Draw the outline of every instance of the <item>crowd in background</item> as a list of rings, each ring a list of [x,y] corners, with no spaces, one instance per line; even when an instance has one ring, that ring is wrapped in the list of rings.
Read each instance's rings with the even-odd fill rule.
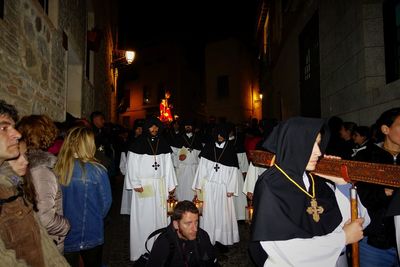
[[[149,131],[145,127],[145,118],[136,120],[130,129],[117,124],[107,123],[102,112],[93,112],[89,121],[84,119],[70,119],[66,122],[53,122],[47,115],[31,115],[18,119],[15,109],[3,101],[0,101],[0,117],[5,119],[6,127],[11,127],[12,138],[19,141],[19,153],[0,159],[5,162],[0,165],[0,175],[6,177],[8,184],[0,183],[0,199],[5,200],[13,198],[21,200],[17,209],[21,209],[26,215],[25,219],[33,221],[32,225],[15,224],[32,229],[31,234],[14,243],[9,236],[17,234],[5,232],[4,226],[11,227],[10,223],[2,225],[0,232],[2,252],[1,256],[7,255],[10,262],[12,257],[7,253],[7,249],[15,250],[18,264],[24,265],[17,259],[24,259],[30,266],[62,266],[68,264],[61,258],[53,257],[58,253],[51,247],[53,242],[59,252],[64,255],[71,266],[78,266],[81,258],[86,266],[101,266],[102,250],[104,239],[104,220],[112,203],[111,186],[116,175],[127,173],[127,157],[144,132]],[[376,124],[368,126],[344,121],[337,117],[330,118],[328,124],[332,135],[325,154],[340,156],[344,159],[392,164],[399,164],[397,156],[400,151],[400,131],[390,127],[400,127],[400,108],[394,108],[381,115]],[[360,200],[366,207],[371,217],[371,223],[364,233],[366,237],[360,242],[362,266],[368,266],[368,262],[378,262],[380,266],[399,266],[390,264],[384,265],[378,259],[398,262],[394,216],[387,215],[393,197],[397,197],[396,189],[376,185],[359,183]],[[263,144],[278,121],[274,119],[252,120],[242,124],[233,124],[223,119],[217,122],[213,116],[205,123],[195,123],[191,117],[160,126],[159,133],[168,143],[171,148],[177,147],[182,151],[182,145],[177,145],[178,136],[186,133],[187,120],[190,120],[191,132],[196,135],[201,146],[198,150],[202,150],[207,144],[217,142],[215,134],[227,141],[229,137],[218,130],[219,125],[225,125],[229,132],[234,134],[236,147],[241,147],[248,157],[249,150],[263,149]],[[0,223],[5,215],[6,203],[0,209]],[[247,171],[247,166],[240,177],[242,188]],[[34,251],[38,256],[32,256],[30,251]],[[130,214],[130,210],[124,212],[120,212],[124,214]],[[177,160],[182,160],[180,152]],[[240,187],[237,194],[242,195]],[[23,242],[27,247],[19,246]],[[242,151],[236,150],[238,155]],[[19,218],[12,218],[15,222]]]

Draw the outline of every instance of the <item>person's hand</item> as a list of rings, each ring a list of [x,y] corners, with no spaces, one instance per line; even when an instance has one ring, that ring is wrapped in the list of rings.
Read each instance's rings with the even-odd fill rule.
[[[343,179],[343,178],[339,176],[335,176],[323,174],[317,172],[313,172],[314,174],[331,181],[335,183],[336,184],[341,185],[349,183]],[[324,158],[329,159],[341,159],[341,157],[330,155],[324,155]]]
[[[232,192],[228,192],[227,195],[227,197],[231,197],[235,194]]]
[[[355,220],[354,221],[348,220],[343,227],[344,233],[345,231],[346,241],[346,245],[349,244],[355,243],[359,241],[363,238],[363,230],[362,225],[364,221],[364,219],[363,218],[359,218]]]
[[[175,191],[176,188],[172,189],[174,190],[169,191],[169,195],[174,195]]]
[[[142,193],[144,191],[143,187],[139,187],[141,188],[134,188],[134,191],[137,192]]]
[[[389,188],[384,188],[385,195],[389,197],[393,195],[394,190]]]
[[[253,199],[253,193],[249,192],[247,192],[247,198],[251,200]]]

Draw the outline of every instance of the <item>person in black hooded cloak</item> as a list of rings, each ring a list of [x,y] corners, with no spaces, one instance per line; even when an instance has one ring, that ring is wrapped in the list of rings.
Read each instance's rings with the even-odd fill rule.
[[[251,249],[258,243],[268,256],[264,263],[260,262],[260,254],[252,254],[260,266],[316,266],[335,266],[346,244],[357,242],[363,237],[362,226],[364,219],[360,218],[350,223],[350,205],[343,193],[339,189],[341,185],[348,186],[342,178],[311,174],[323,152],[329,139],[328,128],[322,119],[295,117],[279,124],[262,146],[276,155],[274,166],[265,171],[256,183],[253,200],[254,206],[254,215],[251,230]]]
[[[132,261],[136,261],[145,251],[145,242],[150,233],[157,229],[168,226],[167,213],[167,206],[168,192],[172,192],[177,185],[176,178],[171,156],[171,148],[162,136],[160,136],[161,123],[155,116],[147,119],[143,127],[143,133],[135,142],[128,152],[127,160],[126,189],[133,190],[132,195],[130,223],[130,257]],[[150,249],[154,240],[149,240],[148,245]]]

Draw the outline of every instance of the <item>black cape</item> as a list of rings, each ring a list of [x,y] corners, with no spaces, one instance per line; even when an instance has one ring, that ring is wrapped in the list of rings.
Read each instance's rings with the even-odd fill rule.
[[[190,138],[185,133],[182,134],[176,137],[175,142],[173,146],[177,148],[181,148],[184,146],[187,148],[201,151],[203,147],[202,145],[200,136],[194,133],[193,134]]]
[[[276,167],[272,167],[261,175],[256,184],[254,194],[254,214],[251,232],[251,241],[270,241],[287,240],[295,238],[308,238],[325,235],[332,232],[343,220],[333,191],[322,178],[314,176],[316,198],[318,205],[323,207],[324,211],[320,216],[320,221],[316,223],[306,210],[310,205],[310,198],[285,177]],[[275,128],[264,144],[264,148],[276,154],[276,164],[283,170],[304,189],[303,174],[310,157],[314,143],[319,132],[323,132],[320,146],[322,154],[329,138],[328,129],[323,120],[297,117],[281,123]],[[312,192],[311,185],[308,192]]]
[[[145,123],[143,127],[143,134],[136,139],[133,144],[129,147],[129,151],[138,154],[154,155],[158,155],[163,154],[172,153],[171,148],[168,143],[161,135],[162,127],[162,123],[156,118],[149,118]],[[148,129],[154,125],[160,128],[157,136],[151,136]]]
[[[224,124],[219,124],[214,128],[213,136],[214,142],[207,143],[199,155],[199,157],[203,157],[209,160],[220,164],[229,167],[235,167],[239,168],[238,159],[236,154],[235,147],[229,142],[228,137],[228,125]],[[218,135],[222,136],[225,140],[225,144],[223,148],[218,148],[215,143],[218,139]]]

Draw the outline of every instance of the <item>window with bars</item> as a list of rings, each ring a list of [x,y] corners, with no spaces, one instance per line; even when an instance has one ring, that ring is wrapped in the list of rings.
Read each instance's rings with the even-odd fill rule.
[[[385,60],[386,74],[386,83],[389,83],[399,79],[400,77],[400,0],[385,0],[383,6],[384,33]]]
[[[310,79],[311,77],[311,58],[310,49],[307,49],[305,56],[304,63],[305,61],[304,68],[304,79],[305,81]]]

